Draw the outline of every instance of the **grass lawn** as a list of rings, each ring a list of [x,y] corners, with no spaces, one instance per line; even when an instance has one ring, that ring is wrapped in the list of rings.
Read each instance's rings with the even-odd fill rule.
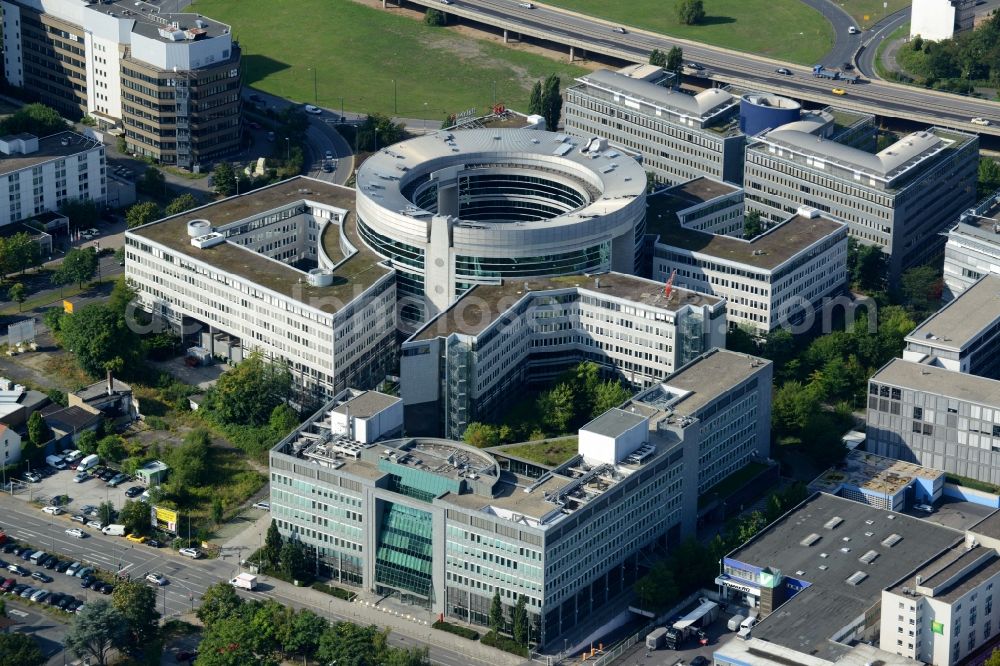
[[[883,78],[888,78],[890,72],[883,66],[882,59],[883,51],[890,43],[901,38],[908,36],[910,23],[906,22],[888,35],[880,43],[877,48],[874,63],[875,70],[878,75]]]
[[[497,101],[519,110],[526,110],[531,84],[555,71],[561,76],[564,85],[585,71],[580,68],[483,40],[466,37],[448,29],[434,28],[393,12],[373,9],[347,0],[270,0],[197,0],[191,10],[230,24],[242,47],[246,83],[269,93],[330,108],[364,112],[382,112],[402,117],[430,119],[436,128],[446,115],[474,107],[482,111],[492,104],[494,81]]]
[[[807,66],[819,61],[834,44],[834,33],[831,25],[820,13],[798,0],[709,0],[705,3],[707,15],[703,24],[691,26],[681,24],[677,17],[674,0],[667,2],[663,0],[543,0],[547,4],[676,37],[763,55]]]
[[[867,29],[885,17],[895,12],[911,5],[911,0],[835,0],[835,2],[854,18],[860,28]],[[884,7],[885,2],[888,6]]]
[[[556,466],[576,455],[578,448],[578,437],[567,437],[560,439],[512,446],[504,448],[503,452],[512,456],[549,466]]]

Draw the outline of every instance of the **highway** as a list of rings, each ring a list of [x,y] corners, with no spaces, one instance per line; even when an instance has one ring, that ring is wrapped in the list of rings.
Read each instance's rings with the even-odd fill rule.
[[[439,0],[408,0],[414,4],[439,9],[466,19],[510,31],[512,37],[520,34],[631,62],[646,62],[652,49],[667,50],[675,45],[683,47],[685,61],[696,61],[706,68],[702,75],[714,82],[729,83],[762,91],[779,93],[802,100],[934,125],[1000,136],[1000,103],[979,99],[953,95],[876,80],[845,87],[846,95],[835,95],[831,92],[836,84],[811,76],[811,69],[758,56],[673,38],[534,3],[530,9],[513,0],[449,0],[448,5]],[[992,124],[988,127],[973,126],[969,121],[975,117],[987,118]],[[792,72],[791,76],[780,75],[774,71],[783,66]],[[842,63],[829,61],[828,66],[837,67]],[[624,27],[624,34],[615,31]]]
[[[80,539],[67,535],[64,530],[73,525],[66,517],[51,517],[25,501],[0,493],[0,524],[10,537],[44,550],[63,559],[72,558],[112,573],[121,565],[121,571],[131,573],[133,580],[143,578],[147,572],[159,572],[167,577],[168,583],[158,589],[158,610],[166,617],[181,615],[197,607],[205,590],[211,585],[231,578],[239,571],[237,558],[192,560],[180,556],[167,548],[155,548],[131,543],[120,537],[105,536],[88,529],[92,536]],[[297,608],[307,607],[317,613],[334,621],[349,621],[365,624],[367,619],[348,613],[338,613],[333,603],[316,605],[296,596],[291,585],[263,577],[259,592],[239,592],[244,598],[272,599],[286,606]],[[431,645],[429,649],[431,662],[445,666],[478,666],[483,663],[472,657]],[[396,647],[418,647],[426,645],[419,636],[428,632],[414,624],[413,635],[404,635],[398,630],[390,634],[389,643]],[[25,564],[33,572],[37,567]]]

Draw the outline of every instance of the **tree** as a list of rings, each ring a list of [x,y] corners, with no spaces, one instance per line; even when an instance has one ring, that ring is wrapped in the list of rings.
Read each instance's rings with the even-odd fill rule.
[[[429,658],[429,647],[402,649],[404,648],[389,648],[382,659],[381,666],[430,666],[431,662]]]
[[[559,125],[563,103],[562,95],[560,91],[561,81],[559,76],[553,73],[546,80],[543,87],[542,104],[542,114],[545,118],[548,131],[557,131]]]
[[[130,303],[134,301],[137,296],[137,292],[129,283],[125,276],[120,276],[115,282],[108,301],[107,306],[111,311],[120,317],[125,317]]]
[[[301,422],[299,414],[287,404],[278,404],[272,411],[269,418],[269,425],[272,431],[280,437],[284,437],[297,428]]]
[[[257,426],[267,423],[273,410],[290,397],[292,380],[290,372],[283,363],[266,361],[260,353],[256,351],[234,368],[223,374],[208,395],[207,404],[209,411],[223,423]]]
[[[39,103],[33,103],[23,107],[0,122],[0,135],[5,135],[24,133],[29,133],[39,137],[47,136],[67,129],[67,123],[55,109]]]
[[[3,275],[18,272],[22,273],[28,268],[40,265],[40,249],[37,243],[28,232],[22,231],[5,238],[0,238],[0,269]]]
[[[55,404],[65,407],[68,403],[67,398],[65,393],[58,389],[52,389],[46,391],[46,396]]]
[[[136,189],[141,193],[153,196],[163,196],[166,192],[166,183],[164,174],[157,168],[150,166],[145,170],[136,183]]]
[[[307,609],[301,609],[286,621],[278,633],[278,639],[281,646],[286,655],[301,655],[307,658],[313,658],[318,650],[320,638],[329,625],[326,619]]]
[[[916,35],[910,44],[911,49],[918,52],[923,50],[924,42],[923,38],[919,35]]]
[[[87,199],[72,199],[63,203],[60,207],[59,212],[68,218],[70,227],[74,229],[83,228],[89,228],[95,226],[100,218],[100,214],[97,205],[94,201]]]
[[[214,496],[211,505],[211,517],[214,524],[219,525],[222,523],[224,515],[224,507],[221,498],[217,496]]]
[[[424,22],[426,25],[433,26],[444,26],[447,22],[447,15],[443,12],[432,8],[428,8],[425,13]]]
[[[78,364],[83,370],[92,376],[102,376],[108,369],[120,371],[125,368],[134,368],[138,365],[140,346],[138,335],[127,326],[124,318],[113,312],[109,306],[96,303],[87,306],[61,320],[61,338],[63,345],[74,353]]]
[[[73,248],[68,251],[61,264],[53,274],[52,281],[58,285],[70,284],[75,282],[82,289],[84,282],[93,278],[96,274],[98,266],[98,259],[96,251],[92,246],[87,248]]]
[[[120,153],[124,155],[128,153],[128,144],[126,139],[124,135],[120,135],[116,141],[116,150]]]
[[[128,229],[132,229],[136,227],[150,223],[162,217],[163,214],[157,203],[150,201],[133,204],[126,212],[126,224]]]
[[[705,17],[705,12],[703,0],[680,0],[677,7],[679,21],[686,25],[695,25],[701,23]]]
[[[17,632],[0,633],[0,666],[42,666],[47,660],[33,638],[29,635]]]
[[[848,271],[853,285],[858,289],[867,293],[877,292],[884,289],[887,278],[888,266],[887,257],[882,251],[880,247],[875,245],[864,245],[858,242],[855,238],[851,237],[848,243]]]
[[[405,135],[405,127],[400,123],[396,123],[389,116],[379,113],[367,114],[364,121],[357,131],[358,150],[365,150],[370,151],[396,143],[403,139]]]
[[[643,608],[655,611],[660,611],[671,607],[679,599],[679,592],[672,568],[667,561],[659,561],[653,565],[649,572],[635,583],[634,590]]]
[[[202,602],[195,613],[208,629],[217,622],[225,618],[237,616],[244,603],[243,599],[236,593],[232,585],[227,582],[219,582],[208,587],[202,595]]]
[[[263,551],[263,555],[266,561],[272,565],[278,563],[283,545],[283,538],[277,526],[276,521],[272,519],[267,531]]]
[[[120,436],[112,434],[103,438],[98,442],[97,449],[98,454],[103,460],[114,462],[118,462],[125,458],[127,454],[124,442]]]
[[[35,410],[29,418],[27,427],[29,439],[36,447],[40,447],[45,444],[51,439],[52,435],[51,431],[39,412]]]
[[[175,198],[168,204],[164,210],[164,215],[167,216],[179,214],[191,209],[198,207],[200,205],[197,199],[191,193],[184,193]]]
[[[98,438],[96,432],[88,430],[80,434],[77,440],[76,445],[77,449],[85,455],[90,455],[97,452],[98,444]]]
[[[649,59],[649,64],[661,67],[663,67],[666,65],[667,59],[666,53],[658,49],[654,49],[651,53]]]
[[[299,541],[294,541],[290,540],[284,544],[280,552],[281,569],[285,575],[294,580],[300,580],[306,577],[306,558],[303,544]]]
[[[900,286],[903,303],[913,312],[921,318],[937,308],[940,301],[942,289],[942,277],[939,270],[933,266],[925,265],[908,269],[902,274]]]
[[[15,283],[8,289],[8,298],[13,301],[18,303],[18,311],[21,312],[21,307],[27,297],[25,288],[22,283]]]
[[[631,397],[631,392],[627,389],[617,380],[607,380],[597,386],[594,397],[592,410],[590,414],[590,418],[595,418],[607,411],[622,404]]]
[[[127,533],[138,534],[147,534],[152,530],[151,508],[150,504],[144,500],[126,500],[120,512],[119,519],[121,523],[125,526]]]
[[[750,211],[745,216],[744,221],[743,238],[748,240],[754,238],[763,232],[763,225],[761,219],[760,213],[756,211]]]
[[[116,583],[112,596],[112,606],[119,611],[124,618],[128,631],[126,646],[127,651],[134,654],[156,638],[159,630],[158,622],[160,615],[156,610],[156,589],[138,581]],[[146,517],[148,524],[149,516],[148,511]]]
[[[513,639],[520,645],[527,647],[529,638],[529,620],[526,608],[526,599],[524,595],[519,595],[514,608],[512,616],[513,632]]]
[[[206,482],[209,470],[210,446],[211,442],[209,434],[206,430],[200,428],[191,431],[185,435],[183,443],[179,446],[173,449],[168,457],[171,469],[170,476],[170,484],[174,495],[184,496],[189,489],[201,486]]]
[[[666,55],[665,70],[679,74],[683,65],[683,50],[678,46],[673,46]]]
[[[528,115],[542,115],[543,111],[543,94],[541,81],[536,81],[533,86],[530,94],[528,108]]]
[[[799,381],[790,381],[785,383],[775,392],[772,404],[772,420],[775,430],[780,433],[791,433],[799,431],[805,427],[813,413],[821,407],[814,391],[807,390]]]
[[[124,615],[106,600],[97,599],[87,603],[82,612],[77,615],[73,624],[64,638],[65,645],[81,658],[88,657],[95,661],[100,666],[104,666],[111,650],[122,644],[127,636],[128,629]]]
[[[984,157],[980,159],[978,167],[977,188],[977,198],[984,198],[1000,189],[1000,163],[993,159]]]
[[[544,425],[554,434],[560,434],[565,433],[574,415],[576,398],[569,384],[561,383],[551,390],[543,393],[538,398],[537,407]]]
[[[505,625],[505,620],[502,602],[501,600],[499,587],[496,587],[494,595],[492,599],[488,617],[488,626],[493,633],[500,634]]]
[[[361,626],[346,622],[339,622],[329,625],[321,636],[315,658],[321,663],[326,664],[335,663],[339,666],[380,666],[385,663],[390,651],[387,644],[387,632],[373,625]]]
[[[116,516],[116,513],[113,502],[107,501],[100,504],[98,508],[98,519],[105,525],[112,524]]]
[[[198,666],[245,666],[250,663],[259,666],[275,666],[277,661],[272,654],[259,654],[256,650],[259,640],[258,628],[239,615],[221,618],[206,629],[199,647],[197,660]]]
[[[491,425],[478,422],[473,422],[468,424],[463,434],[463,441],[478,448],[483,448],[497,446],[500,442],[499,433],[496,427]]]

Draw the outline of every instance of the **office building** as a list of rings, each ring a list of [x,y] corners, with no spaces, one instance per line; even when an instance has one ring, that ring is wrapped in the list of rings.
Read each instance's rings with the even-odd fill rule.
[[[880,245],[889,256],[890,277],[895,282],[904,269],[927,261],[941,251],[940,232],[974,203],[978,157],[978,137],[935,127],[910,134],[876,154],[814,134],[815,124],[799,121],[757,135],[746,149],[745,185],[747,210],[755,210],[771,221],[782,221],[802,207],[814,208],[835,219],[848,223],[849,233],[863,243]]]
[[[990,274],[981,278],[952,301],[925,320],[905,338],[906,347],[903,352],[903,359],[936,366],[959,372],[1000,380],[1000,275]]]
[[[583,143],[566,135],[527,129],[486,128],[439,132],[398,143],[371,156],[357,172],[357,212],[360,237],[372,250],[389,260],[398,273],[401,319],[415,325],[447,309],[468,288],[477,284],[498,284],[502,279],[543,277],[609,271],[634,273],[640,261],[644,230],[646,178],[642,165],[599,140]]]
[[[612,409],[581,428],[577,453],[557,466],[546,467],[450,440],[414,437],[363,443],[335,434],[327,415],[336,408],[332,402],[270,451],[272,516],[284,536],[300,540],[317,560],[317,567],[339,583],[394,596],[447,618],[479,625],[487,625],[491,600],[498,590],[507,613],[524,595],[533,633],[530,640],[543,646],[558,645],[565,632],[587,623],[593,613],[618,602],[623,608],[644,565],[644,549],[674,545],[695,531],[700,431],[698,418],[678,417],[668,409],[637,400],[624,409]],[[770,364],[759,360],[753,368],[745,356],[718,351],[687,366],[705,384],[669,398],[704,405],[727,396],[735,402],[753,394],[770,401]],[[734,408],[727,418],[740,420]]]
[[[784,325],[796,324],[814,317],[820,319],[824,300],[844,291],[847,283],[847,226],[814,210],[804,208],[752,239],[743,239],[743,191],[736,187],[702,178],[648,197],[647,232],[652,238],[652,278],[665,282],[673,275],[677,285],[725,299],[729,326],[743,326],[764,334]]]
[[[266,357],[286,361],[297,384],[318,396],[333,396],[349,386],[372,387],[382,380],[395,363],[395,272],[365,246],[358,235],[354,190],[305,177],[298,177],[242,195],[235,196],[131,230],[126,233],[126,276],[135,285],[141,305],[213,355],[238,361],[255,349]]]
[[[920,36],[923,40],[936,41],[951,39],[960,33],[974,29],[976,0],[913,0],[911,7],[910,26],[910,39]]]
[[[820,657],[755,638],[744,639],[732,638],[724,643],[714,654],[712,663],[716,666],[870,666],[874,664],[881,666],[919,666],[918,662],[864,643],[855,643],[839,654]]]
[[[164,13],[154,4],[118,1],[95,3],[80,0],[3,0],[5,78],[10,85],[23,89],[70,118],[92,115],[102,129],[114,129],[124,135],[129,151],[165,163],[192,169],[238,149],[241,131],[241,52],[228,26],[195,13]]]
[[[982,277],[991,273],[1000,273],[1000,191],[985,199],[974,208],[962,213],[957,224],[948,232],[944,256],[944,291],[943,296],[947,301],[956,297]]]
[[[107,193],[105,151],[100,142],[71,131],[65,131],[41,138],[28,134],[0,137],[0,201],[6,202],[0,209],[0,227],[55,211],[66,202],[77,199],[104,202]]]
[[[673,88],[673,77],[656,68],[627,68],[624,73],[607,70],[594,71],[579,77],[576,84],[567,88],[563,110],[565,131],[586,140],[600,136],[612,143],[641,153],[644,167],[653,173],[658,181],[669,184],[679,184],[702,176],[738,184],[742,184],[745,138],[738,126],[740,98],[724,89],[714,87],[692,95]]]
[[[503,281],[500,285],[478,285],[403,343],[400,362],[400,384],[407,414],[407,431],[412,434],[432,434],[460,438],[469,422],[494,420],[504,406],[521,396],[526,386],[543,385],[581,361],[597,362],[605,375],[617,377],[636,390],[649,386],[712,348],[725,346],[725,301],[677,288],[666,294],[663,284],[614,272],[593,277],[573,276]]]
[[[0,465],[4,466],[16,464],[20,461],[21,449],[21,436],[10,426],[5,423],[0,423]]]
[[[842,497],[891,511],[904,511],[919,503],[933,505],[942,495],[946,475],[941,471],[855,449],[848,453],[843,462],[821,474],[808,485],[812,492],[822,492]]]

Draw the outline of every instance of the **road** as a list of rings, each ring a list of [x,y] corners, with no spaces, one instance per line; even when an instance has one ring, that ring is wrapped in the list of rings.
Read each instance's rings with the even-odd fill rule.
[[[131,573],[134,580],[154,571],[164,574],[170,582],[159,588],[158,609],[165,617],[181,615],[197,607],[205,590],[211,585],[232,578],[238,571],[238,556],[219,559],[191,560],[180,556],[165,547],[157,549],[130,543],[121,538],[95,534],[82,540],[66,535],[64,530],[72,525],[65,517],[51,517],[26,502],[8,495],[0,495],[0,513],[3,517],[3,526],[10,536],[61,557],[72,558],[110,572],[120,571]],[[295,597],[291,587],[285,583],[270,581],[265,578],[259,592],[239,592],[247,598],[268,598],[293,608],[307,608],[334,621],[362,621],[350,615],[334,612],[331,605],[311,604]],[[478,666],[479,662],[471,657],[435,646],[430,646],[431,662],[445,666]],[[390,634],[389,643],[396,647],[422,647],[422,643],[413,637],[395,631]]]
[[[687,61],[697,61],[707,68],[702,74],[714,82],[734,84],[767,92],[773,92],[804,100],[865,112],[1000,136],[1000,104],[992,101],[953,95],[878,80],[847,87],[847,95],[832,95],[833,84],[813,77],[809,68],[707,45],[671,38],[626,26],[625,35],[615,32],[618,24],[537,4],[528,9],[511,0],[453,0],[447,7],[448,12],[464,18],[525,35],[632,62],[646,62],[652,49],[668,50],[676,44],[682,47]],[[968,122],[972,117],[984,117],[994,122],[991,127],[979,127]],[[411,0],[414,4],[442,9],[441,0]],[[776,67],[785,67],[793,72],[792,77],[775,74]]]
[[[860,46],[862,36],[858,34],[850,34],[849,29],[857,26],[853,18],[838,4],[830,0],[800,0],[805,4],[811,7],[823,15],[833,27],[835,35],[835,44],[824,57],[824,63],[831,67],[840,67],[844,63],[853,63],[855,54]]]

